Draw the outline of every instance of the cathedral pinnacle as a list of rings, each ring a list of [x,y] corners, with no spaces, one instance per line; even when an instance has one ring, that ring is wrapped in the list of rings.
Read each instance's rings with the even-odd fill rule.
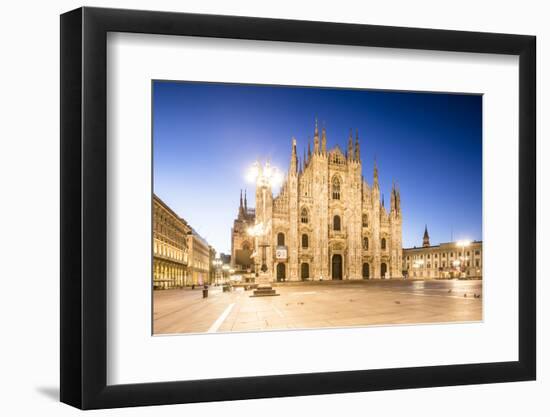
[[[350,129],[348,141],[348,147],[347,156],[349,160],[352,160],[354,156],[353,153],[353,142],[352,133],[352,129]]]
[[[355,150],[355,159],[356,161],[360,161],[360,150],[359,141],[358,130],[356,130]]]
[[[322,142],[321,151],[324,154],[326,154],[326,149],[327,141],[326,134],[326,130],[323,121],[322,135],[322,139],[321,144]]]
[[[296,144],[296,140],[293,136],[292,141],[292,151],[291,155],[290,172],[295,174],[297,171],[297,161]]]
[[[374,187],[378,188],[379,186],[378,170],[376,158],[375,156],[374,163],[374,181],[373,183]]]
[[[318,122],[316,117],[315,122],[314,141],[314,154],[318,154],[319,152],[319,139]]]

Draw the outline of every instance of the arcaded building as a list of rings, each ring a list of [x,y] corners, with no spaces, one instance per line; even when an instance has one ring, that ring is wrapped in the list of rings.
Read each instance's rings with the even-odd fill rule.
[[[185,285],[188,278],[188,263],[189,259],[188,234],[192,231],[186,221],[181,218],[167,205],[158,197],[154,194],[153,199],[153,287],[156,289],[168,289],[182,287]]]
[[[157,196],[153,194],[153,289],[165,289],[180,288],[184,286],[208,284],[211,280],[211,262],[215,255],[215,251],[184,219],[180,217],[164,202]]]
[[[254,261],[256,271],[260,271],[264,256],[267,260],[267,273],[275,280],[352,280],[402,277],[402,217],[400,193],[396,185],[392,187],[389,206],[385,207],[380,191],[378,170],[375,162],[371,185],[363,178],[359,139],[357,132],[354,143],[351,131],[348,140],[347,152],[336,146],[327,150],[327,135],[324,127],[320,133],[316,122],[313,137],[313,149],[309,148],[302,160],[298,160],[296,139],[292,139],[289,168],[278,195],[274,197],[269,182],[263,181],[261,171],[256,186],[255,224],[262,224],[267,236],[254,238]]]

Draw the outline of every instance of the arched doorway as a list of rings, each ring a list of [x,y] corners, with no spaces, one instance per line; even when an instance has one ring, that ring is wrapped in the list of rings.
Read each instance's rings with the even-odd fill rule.
[[[307,263],[302,263],[301,266],[301,279],[304,280],[309,279],[309,264]]]
[[[276,268],[277,276],[277,281],[285,281],[286,279],[286,271],[285,264],[283,263],[278,263]]]
[[[369,279],[370,277],[370,267],[368,263],[363,263],[362,270],[362,275],[363,279]]]
[[[381,277],[382,279],[386,278],[387,269],[387,265],[386,263],[382,263],[381,266]]]
[[[342,280],[342,256],[339,254],[335,254],[332,258],[332,279],[335,280]]]

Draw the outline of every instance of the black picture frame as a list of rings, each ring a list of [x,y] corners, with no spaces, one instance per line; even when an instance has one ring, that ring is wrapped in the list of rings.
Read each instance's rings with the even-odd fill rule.
[[[84,7],[61,15],[61,287],[61,353],[61,401],[82,409],[90,409],[322,394],[534,380],[536,376],[536,39],[532,36],[286,20],[148,11],[93,8]],[[299,374],[120,385],[106,384],[107,366],[107,167],[106,52],[108,32],[121,32],[312,43],[515,55],[519,56],[519,311],[519,361],[505,362]]]

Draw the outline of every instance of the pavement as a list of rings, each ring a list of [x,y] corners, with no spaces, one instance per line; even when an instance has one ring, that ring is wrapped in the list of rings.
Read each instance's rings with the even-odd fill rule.
[[[405,280],[358,281],[287,283],[274,287],[280,295],[275,297],[250,297],[253,293],[242,288],[223,293],[221,287],[209,287],[209,298],[202,298],[202,289],[154,290],[154,313],[153,322],[154,334],[255,331],[379,325],[461,322],[482,321],[482,280],[413,281]]]

